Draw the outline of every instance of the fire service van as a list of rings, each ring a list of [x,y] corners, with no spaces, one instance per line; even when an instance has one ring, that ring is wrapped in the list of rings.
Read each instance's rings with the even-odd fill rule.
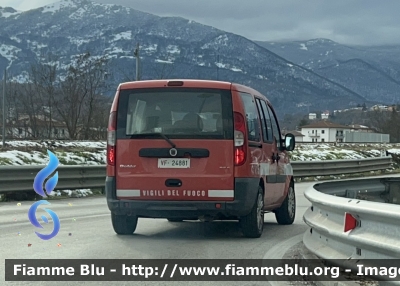
[[[294,149],[295,141],[293,134],[287,134],[283,139],[274,108],[266,97],[252,88],[229,82],[198,80],[151,80],[119,84],[111,109],[108,126],[106,195],[114,231],[118,234],[133,234],[139,218],[165,218],[173,222],[188,220],[237,220],[245,237],[258,238],[263,234],[264,213],[273,212],[279,225],[292,224],[295,218],[296,206],[293,173],[287,152]]]

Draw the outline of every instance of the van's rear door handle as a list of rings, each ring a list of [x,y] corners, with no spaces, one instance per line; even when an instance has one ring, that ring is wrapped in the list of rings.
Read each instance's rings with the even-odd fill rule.
[[[165,181],[165,185],[168,187],[181,187],[182,185],[182,181],[178,179],[168,179]]]

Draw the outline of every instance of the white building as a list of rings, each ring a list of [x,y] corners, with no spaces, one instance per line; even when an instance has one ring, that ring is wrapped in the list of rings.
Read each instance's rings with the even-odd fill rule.
[[[315,113],[309,113],[309,120],[313,120],[317,118],[317,114]]]
[[[329,111],[324,111],[326,112],[321,113],[321,119],[325,120],[323,119],[329,119],[329,115],[330,115]]]
[[[371,107],[370,110],[388,110],[388,106],[384,105],[375,105]]]
[[[300,132],[304,135],[303,140],[305,142],[344,142],[344,135],[346,131],[350,132],[352,128],[350,127],[334,123],[327,121],[319,121],[302,127]]]

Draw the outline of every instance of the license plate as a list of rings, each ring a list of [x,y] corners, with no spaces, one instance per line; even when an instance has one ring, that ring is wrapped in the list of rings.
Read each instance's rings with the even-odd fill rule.
[[[190,168],[190,159],[158,159],[158,168]]]

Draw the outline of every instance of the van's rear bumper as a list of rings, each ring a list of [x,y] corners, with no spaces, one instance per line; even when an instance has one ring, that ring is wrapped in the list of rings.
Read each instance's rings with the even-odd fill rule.
[[[227,217],[237,217],[247,215],[251,210],[256,200],[259,182],[259,178],[239,178],[235,179],[235,197],[234,201],[182,201],[152,201],[118,200],[116,197],[116,188],[115,177],[106,177],[105,189],[108,207],[111,212],[120,215],[131,215],[140,217],[157,218],[197,218],[203,216],[217,216],[221,215]],[[221,204],[221,208],[217,209],[215,204]]]

